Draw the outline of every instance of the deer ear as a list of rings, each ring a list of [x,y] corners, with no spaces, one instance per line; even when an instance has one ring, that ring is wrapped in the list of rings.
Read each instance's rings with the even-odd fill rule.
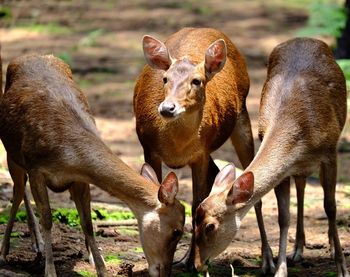
[[[228,164],[218,173],[215,179],[210,195],[219,193],[225,190],[230,186],[232,186],[233,183],[236,177],[236,172],[234,164]]]
[[[178,192],[178,180],[176,175],[174,172],[170,172],[164,179],[158,191],[158,198],[160,202],[166,205],[172,205],[175,201],[175,197]]]
[[[144,56],[147,62],[151,67],[155,69],[166,70],[170,67],[171,63],[171,60],[167,49],[164,43],[150,36],[144,35],[143,40],[142,39]]]
[[[250,172],[243,173],[240,177],[236,179],[232,187],[229,191],[226,200],[227,205],[231,205],[245,202],[249,200],[253,193],[254,187],[254,177],[253,173],[249,171]]]
[[[212,43],[208,48],[205,55],[205,73],[208,80],[212,79],[214,75],[220,71],[224,66],[226,61],[227,54],[227,50],[225,41],[223,39],[219,39]]]
[[[159,185],[159,182],[156,174],[152,167],[149,164],[145,163],[144,163],[141,169],[141,175],[146,179],[154,183]]]

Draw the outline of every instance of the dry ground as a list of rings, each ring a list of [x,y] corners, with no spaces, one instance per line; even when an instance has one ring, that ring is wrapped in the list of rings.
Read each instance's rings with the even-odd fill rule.
[[[87,96],[103,139],[121,158],[135,170],[139,170],[143,162],[142,151],[135,132],[132,103],[134,81],[144,64],[140,41],[144,34],[151,34],[163,39],[183,26],[208,26],[221,29],[231,38],[246,58],[251,81],[251,90],[247,102],[255,138],[257,133],[257,121],[260,93],[266,74],[266,60],[273,47],[283,41],[295,36],[297,29],[305,24],[307,17],[305,7],[281,0],[267,1],[237,1],[211,0],[178,2],[157,0],[101,1],[94,0],[90,1],[77,0],[67,1],[0,1],[1,7],[10,7],[12,18],[1,19],[0,37],[2,45],[2,55],[5,69],[10,60],[25,53],[52,53],[67,60],[73,69],[74,77]],[[307,243],[305,251],[305,260],[289,267],[289,276],[335,276],[335,267],[329,256],[327,237],[327,222],[323,209],[323,195],[316,177],[309,181],[306,191],[305,218]],[[140,247],[136,226],[103,226],[96,222],[97,239],[104,256],[119,254],[124,263],[108,263],[108,271],[111,276],[127,276],[128,268],[132,267],[133,276],[147,276],[147,264]],[[239,276],[260,276],[260,240],[254,213],[250,211],[243,222],[240,232],[228,249],[211,263],[211,276],[231,276],[229,264],[233,264]],[[88,264],[81,230],[56,223],[53,230],[55,262],[59,276],[94,276],[94,269]],[[26,225],[18,223],[14,227],[19,237],[13,238],[8,264],[0,269],[28,276],[43,276],[44,266],[43,259],[37,259],[31,251]],[[348,263],[350,252],[349,226],[350,190],[348,184],[350,177],[348,170],[349,155],[343,152],[340,156],[337,197],[339,232]],[[277,208],[273,192],[263,198],[267,232],[275,256],[278,252],[278,239]],[[5,152],[1,151],[2,170],[0,192],[0,214],[6,207],[11,197],[12,186],[6,170]],[[103,206],[112,209],[124,207],[122,203],[92,186],[93,207]],[[180,179],[180,199],[191,203],[191,186],[189,169],[176,171]],[[230,143],[226,144],[214,154],[214,158],[239,164]],[[73,206],[67,193],[57,194],[51,193],[52,207]],[[292,250],[295,231],[296,201],[293,187],[291,211],[292,215],[288,251]],[[179,244],[175,259],[179,259],[187,249],[189,241],[188,232]],[[174,272],[173,276],[189,276],[184,273]],[[0,225],[0,235],[4,232],[5,225]],[[331,44],[331,39],[324,38]],[[342,138],[347,140],[347,133]],[[191,231],[188,223],[187,232]]]

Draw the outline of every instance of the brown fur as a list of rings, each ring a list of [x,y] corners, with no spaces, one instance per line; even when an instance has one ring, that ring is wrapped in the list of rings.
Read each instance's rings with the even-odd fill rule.
[[[209,193],[218,169],[211,158],[210,153],[218,149],[230,136],[243,167],[247,166],[253,158],[254,148],[249,117],[246,108],[245,100],[249,90],[249,79],[244,60],[234,45],[227,36],[217,30],[208,28],[185,28],[172,35],[164,42],[172,61],[170,68],[165,71],[145,66],[137,81],[134,92],[134,106],[137,133],[144,150],[145,161],[155,169],[159,179],[161,175],[161,161],[171,168],[179,168],[188,165],[192,168],[193,192],[193,213],[198,205]],[[226,62],[222,70],[209,79],[204,66],[205,53],[210,45],[220,39],[224,39],[227,50]],[[186,108],[186,112],[174,120],[164,119],[157,109],[167,96],[176,99],[180,105]],[[192,81],[195,77],[201,80],[200,88],[193,88]],[[168,83],[164,87],[163,80],[164,76],[168,78]]]
[[[151,268],[151,276],[167,276],[170,272],[172,260],[179,237],[171,238],[174,231],[181,234],[184,222],[184,207],[174,198],[177,192],[177,180],[174,174],[168,176],[160,187],[156,179],[152,178],[151,170],[146,167],[142,174],[149,180],[145,179],[125,165],[100,139],[85,96],[73,81],[70,68],[60,60],[52,56],[29,55],[18,58],[11,62],[8,68],[5,93],[0,102],[0,136],[7,150],[9,167],[14,183],[14,198],[11,215],[15,214],[23,196],[26,179],[28,175],[33,195],[40,214],[44,233],[46,263],[45,276],[56,276],[52,255],[50,230],[52,222],[46,186],[55,191],[69,190],[79,212],[87,246],[92,252],[98,276],[106,276],[105,267],[94,240],[90,213],[90,197],[89,182],[94,184],[126,202],[135,214],[139,223],[141,240],[143,244],[146,256]],[[10,218],[1,251],[4,259],[8,253],[9,240],[14,218]],[[149,213],[154,214],[152,224],[143,218]],[[162,235],[157,232],[158,224],[162,224]],[[157,252],[152,248],[155,241],[157,245]]]
[[[338,271],[339,276],[349,276],[340,244],[335,221],[336,217],[335,189],[336,181],[336,146],[346,118],[346,90],[344,74],[336,63],[328,46],[319,40],[306,38],[297,38],[278,45],[272,52],[269,59],[267,79],[262,92],[259,121],[259,135],[262,141],[259,151],[252,162],[235,182],[235,186],[243,181],[249,172],[253,172],[255,180],[249,180],[250,186],[254,187],[254,192],[249,200],[241,206],[235,207],[227,203],[226,208],[214,218],[222,223],[218,227],[218,231],[222,230],[231,221],[240,221],[244,217],[248,210],[268,192],[274,187],[278,202],[280,231],[281,230],[279,255],[276,276],[287,276],[286,251],[289,222],[289,177],[294,175],[298,192],[298,216],[297,237],[294,252],[291,257],[294,261],[300,259],[305,238],[302,222],[303,210],[303,200],[306,177],[316,169],[320,170],[321,183],[325,192],[325,209],[329,222],[328,234]],[[212,256],[210,252],[217,253],[216,249],[209,249],[204,240],[198,242],[198,253],[206,253],[198,256],[198,268],[204,261]],[[203,203],[210,202],[220,205],[220,198],[224,192],[211,194]],[[265,271],[275,271],[271,255],[268,261],[263,264]],[[215,244],[223,246],[222,238],[218,238]],[[265,244],[265,251],[269,251],[269,246]],[[203,219],[203,210],[199,215]],[[204,232],[202,229],[196,232]]]

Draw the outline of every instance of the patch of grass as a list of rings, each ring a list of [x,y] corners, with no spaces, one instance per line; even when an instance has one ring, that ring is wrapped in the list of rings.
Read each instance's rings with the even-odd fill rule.
[[[122,261],[122,260],[119,255],[115,255],[109,254],[111,255],[106,255],[104,259],[105,259],[106,263],[113,265],[117,265],[121,263]]]
[[[183,206],[184,204],[185,210],[185,216],[190,217],[191,217],[192,213],[192,209],[191,205],[184,201],[180,201]]]
[[[20,25],[17,27],[23,29],[38,33],[48,34],[61,35],[65,34],[66,35],[72,33],[72,30],[69,28],[58,24],[53,22],[48,23],[44,24],[40,23],[34,23],[27,25]]]
[[[53,220],[55,222],[59,222],[67,225],[73,227],[80,225],[80,220],[78,212],[76,209],[59,208],[55,210],[54,210],[52,214]]]
[[[81,275],[81,276],[88,277],[95,277],[97,276],[96,273],[91,272],[86,270],[82,270],[77,273]]]
[[[97,29],[90,32],[78,42],[78,46],[89,47],[95,46],[96,44],[97,38],[103,34],[104,32],[104,30],[102,29]]]
[[[143,253],[143,248],[141,247],[136,247],[134,250],[135,253]]]
[[[301,272],[301,269],[299,268],[293,267],[289,267],[288,270],[290,273],[297,273]]]
[[[137,230],[132,229],[125,227],[119,227],[118,230],[119,233],[123,235],[130,236],[138,236],[139,234]]]
[[[328,272],[323,275],[326,277],[336,277],[337,276],[337,272]]]
[[[97,219],[104,220],[116,221],[120,220],[135,219],[135,218],[134,214],[130,211],[126,210],[120,211],[115,211],[111,212],[106,210],[107,209],[95,209],[94,212],[96,215]]]
[[[25,222],[27,218],[26,213],[26,212],[21,210],[17,212],[15,220],[17,222]],[[9,217],[10,211],[8,210],[1,214],[0,215],[0,224],[7,224],[7,223],[9,219]]]

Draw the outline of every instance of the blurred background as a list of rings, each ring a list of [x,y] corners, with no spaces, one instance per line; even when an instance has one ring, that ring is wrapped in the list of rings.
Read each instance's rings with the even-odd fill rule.
[[[230,0],[201,0],[179,1],[157,0],[137,0],[121,1],[117,0],[15,1],[0,0],[0,37],[4,81],[7,65],[12,59],[21,55],[31,53],[52,54],[64,60],[72,69],[75,80],[86,94],[103,140],[127,164],[138,171],[143,164],[143,152],[136,135],[132,104],[134,82],[145,64],[141,42],[143,35],[150,34],[162,40],[183,27],[211,27],[219,29],[229,36],[246,59],[251,82],[251,87],[247,102],[257,149],[259,145],[257,137],[257,122],[261,90],[266,77],[266,64],[269,54],[276,45],[288,39],[298,36],[309,36],[324,40],[333,50],[350,86],[350,25],[349,21],[350,1],[336,0]],[[128,274],[133,266],[134,276],[145,275],[146,264],[138,241],[137,226],[117,223],[120,219],[133,221],[133,217],[124,205],[93,186],[93,216],[96,220],[98,238],[108,263],[111,276]],[[78,225],[79,221],[67,194],[55,194],[50,195],[56,223],[57,263],[63,276],[94,276],[94,269],[81,257],[86,256]],[[251,224],[255,229],[248,234],[243,229],[237,243],[219,258],[220,262],[213,265],[214,276],[229,276],[229,268],[219,274],[215,271],[226,267],[228,263],[234,263],[244,276],[257,276],[259,272],[259,239],[253,211],[247,217],[247,229]],[[350,186],[350,130],[347,122],[339,144],[338,189],[338,205],[344,240],[347,256],[350,252],[349,230]],[[21,211],[13,238],[15,245],[9,264],[3,269],[27,276],[42,276],[42,262],[35,261],[33,254],[22,254],[30,242],[25,224],[25,213]],[[319,239],[318,228],[311,228],[309,250],[321,249],[320,253],[310,252],[311,266],[298,265],[289,276],[323,276],[325,270],[331,274],[336,270],[330,258],[321,266],[317,257],[327,250],[327,238]],[[323,236],[327,231],[322,207],[323,195],[318,185],[318,174],[309,179],[306,218],[310,217],[309,226],[319,226]],[[12,181],[7,170],[6,153],[1,144],[0,154],[0,239],[6,225],[12,192]],[[272,194],[264,206],[272,242],[278,242],[278,229],[276,225],[276,203]],[[180,198],[187,204],[191,204],[191,182],[189,169],[176,170],[180,180]],[[219,165],[232,162],[241,167],[229,142],[213,154]],[[186,237],[179,247],[179,252],[186,250]],[[290,235],[293,241],[295,227],[292,220]],[[292,210],[295,214],[295,196],[293,188]],[[109,221],[106,228],[99,226],[101,221]],[[62,230],[73,237],[61,235]],[[76,249],[71,251],[71,243]],[[63,244],[68,247],[60,249]]]

